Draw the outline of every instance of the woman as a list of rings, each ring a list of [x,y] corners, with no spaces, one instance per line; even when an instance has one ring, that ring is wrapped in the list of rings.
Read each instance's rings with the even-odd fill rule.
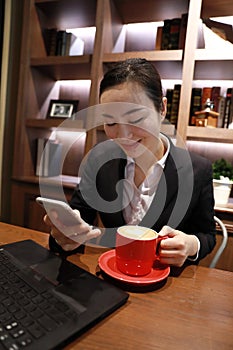
[[[47,215],[44,222],[51,226],[50,248],[58,252],[74,253],[83,249],[82,243],[99,236],[100,243],[109,246],[114,246],[116,228],[126,224],[140,225],[152,228],[161,234],[170,236],[161,242],[160,251],[160,259],[162,263],[175,266],[181,266],[185,263],[195,263],[211,252],[215,244],[214,204],[212,182],[212,170],[211,163],[206,159],[175,146],[168,137],[160,133],[160,125],[166,114],[166,99],[163,95],[160,76],[152,64],[144,59],[129,59],[116,65],[106,73],[100,85],[100,96],[101,114],[104,124],[105,132],[109,140],[94,147],[81,166],[81,183],[75,190],[70,203],[71,207],[78,210],[77,215],[81,216],[83,222],[70,230],[75,233],[76,243],[62,234],[64,227],[60,222],[58,217],[54,227]],[[104,234],[98,229],[92,227],[95,222],[98,214],[105,228]]]

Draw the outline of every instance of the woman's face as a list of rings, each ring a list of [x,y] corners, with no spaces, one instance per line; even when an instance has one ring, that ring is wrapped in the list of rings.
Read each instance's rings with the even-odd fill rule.
[[[123,83],[113,87],[103,92],[100,99],[100,103],[104,104],[102,114],[105,132],[108,138],[113,139],[125,152],[129,157],[136,158],[141,156],[148,150],[152,152],[154,156],[158,155],[161,144],[159,137],[161,122],[165,115],[166,111],[166,99],[164,99],[164,110],[158,112],[155,108],[153,101],[147,96],[143,88],[139,84],[130,82],[128,83]]]

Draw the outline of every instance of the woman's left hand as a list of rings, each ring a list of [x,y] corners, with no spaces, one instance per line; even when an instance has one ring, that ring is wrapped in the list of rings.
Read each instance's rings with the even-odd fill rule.
[[[196,256],[198,249],[198,242],[196,236],[186,234],[181,231],[173,229],[168,226],[164,226],[159,233],[160,236],[167,236],[169,237],[161,241],[159,250],[160,262],[163,264],[171,265],[180,267],[184,264],[185,260],[189,257]]]

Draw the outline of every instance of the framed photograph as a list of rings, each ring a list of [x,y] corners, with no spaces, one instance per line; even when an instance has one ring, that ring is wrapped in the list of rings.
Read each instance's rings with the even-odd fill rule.
[[[58,100],[52,99],[50,102],[50,103],[47,116],[49,118],[71,118],[73,114],[77,112],[78,105],[79,101],[77,100]]]

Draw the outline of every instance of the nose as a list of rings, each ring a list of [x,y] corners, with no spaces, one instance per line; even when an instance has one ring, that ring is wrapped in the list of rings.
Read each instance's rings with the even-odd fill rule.
[[[132,138],[133,134],[131,126],[127,124],[120,124],[119,122],[118,126],[117,135],[118,138]]]

